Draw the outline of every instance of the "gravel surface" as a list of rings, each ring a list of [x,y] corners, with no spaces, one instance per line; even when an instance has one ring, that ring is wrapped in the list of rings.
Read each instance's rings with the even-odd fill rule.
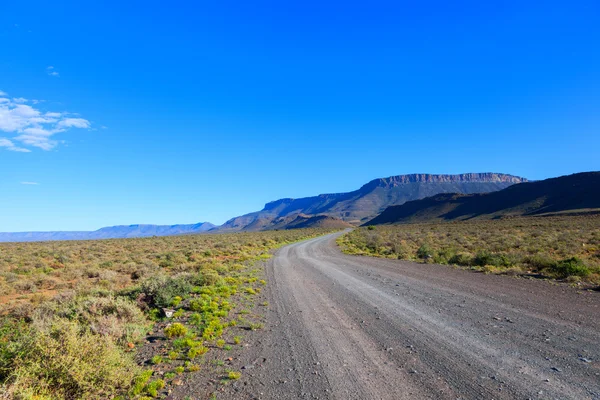
[[[267,265],[269,308],[266,327],[236,361],[242,368],[243,378],[226,387],[218,398],[249,399],[600,399],[600,294],[544,281],[489,275],[439,266],[392,260],[342,255],[334,243],[338,233],[286,246],[279,250]]]

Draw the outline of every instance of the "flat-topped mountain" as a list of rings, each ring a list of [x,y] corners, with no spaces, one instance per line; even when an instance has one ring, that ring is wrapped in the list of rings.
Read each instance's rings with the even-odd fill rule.
[[[208,222],[194,224],[160,225],[140,224],[105,227],[95,231],[61,231],[39,232],[26,232],[0,233],[0,242],[48,241],[51,240],[81,240],[100,239],[163,236],[186,234],[205,232],[216,226]]]
[[[214,230],[221,231],[231,231],[268,229],[277,218],[298,214],[331,216],[347,222],[356,223],[364,222],[375,216],[391,205],[399,205],[409,201],[423,198],[442,193],[462,193],[466,194],[491,192],[503,189],[513,184],[528,181],[523,178],[505,174],[495,173],[467,173],[454,175],[424,174],[399,175],[386,178],[374,179],[355,191],[345,193],[323,194],[316,196],[296,199],[286,198],[267,203],[262,210],[233,218]]]
[[[407,202],[403,205],[391,206],[378,216],[364,225],[370,225],[400,223],[423,222],[442,220],[489,219],[502,217],[517,216],[530,216],[561,213],[578,213],[594,211],[600,211],[600,172],[587,172],[532,182],[523,182],[493,193],[477,194],[461,194],[457,193],[441,194],[419,200]]]

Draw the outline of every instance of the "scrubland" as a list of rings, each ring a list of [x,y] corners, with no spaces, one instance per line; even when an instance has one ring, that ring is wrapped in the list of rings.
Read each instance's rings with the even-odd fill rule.
[[[416,260],[430,263],[456,265],[492,273],[516,275],[532,275],[581,283],[600,284],[600,215],[577,216],[513,218],[483,221],[447,222],[370,226],[357,229],[339,238],[338,243],[345,253],[408,260]]]
[[[267,283],[257,262],[269,258],[272,250],[284,244],[325,233],[325,230],[305,229],[289,231],[164,237],[157,238],[0,244],[0,300],[2,315],[0,322],[0,399],[89,399],[126,398],[137,399],[161,397],[186,374],[196,373],[202,369],[206,353],[227,350],[243,344],[243,331],[263,328],[260,314],[250,310],[256,305],[255,297]],[[222,375],[223,383],[240,378],[240,372],[231,370]]]

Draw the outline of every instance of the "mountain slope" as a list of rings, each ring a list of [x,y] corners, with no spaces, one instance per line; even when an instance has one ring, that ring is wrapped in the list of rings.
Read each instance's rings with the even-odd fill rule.
[[[488,219],[511,216],[531,216],[550,213],[556,213],[581,210],[600,209],[600,172],[587,172],[571,175],[548,179],[542,181],[521,183],[493,193],[467,195],[463,194],[441,194],[420,200],[411,201],[399,206],[390,206],[385,211],[364,225],[418,222],[424,222],[438,220],[462,220],[474,218]]]
[[[147,237],[152,236],[164,236],[205,232],[216,226],[208,222],[203,223],[171,225],[152,225],[142,224],[105,227],[95,231],[62,231],[40,232],[28,232],[0,233],[0,242],[37,241],[60,240],[83,240],[98,239],[121,238]]]
[[[470,173],[472,174],[448,175],[416,174],[395,176],[373,180],[357,190],[348,193],[326,194],[310,197],[296,199],[286,198],[267,203],[261,211],[251,213],[231,219],[215,230],[222,231],[257,230],[267,229],[275,219],[296,214],[317,215],[325,215],[335,217],[345,221],[355,223],[368,220],[382,211],[388,206],[402,204],[407,201],[419,199],[441,193],[476,193],[497,191],[505,188],[513,184],[526,181],[526,179],[510,175],[494,173]]]
[[[338,218],[325,215],[313,215],[298,214],[279,218],[272,221],[268,229],[290,229],[313,228],[318,228],[341,229],[354,226]]]

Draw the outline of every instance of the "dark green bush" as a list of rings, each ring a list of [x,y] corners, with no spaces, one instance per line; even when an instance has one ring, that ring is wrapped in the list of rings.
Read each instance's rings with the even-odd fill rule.
[[[473,264],[473,258],[471,255],[464,253],[460,253],[453,255],[448,261],[449,264],[452,264],[464,266],[469,266]]]
[[[416,253],[417,257],[424,260],[431,257],[433,252],[431,248],[428,244],[422,244],[419,248]]]
[[[184,298],[190,294],[198,278],[190,275],[185,275],[173,278],[162,275],[157,275],[144,280],[138,287],[132,290],[128,291],[128,296],[135,300],[141,297],[143,302],[150,308],[161,307],[167,307],[171,305],[174,298],[178,296]]]
[[[566,278],[570,276],[575,276],[584,277],[590,275],[591,271],[584,263],[582,260],[576,257],[571,257],[560,261],[554,266],[549,269],[552,274],[559,278]]]
[[[451,259],[455,256],[456,252],[454,249],[446,248],[443,249],[438,251],[433,257],[433,262],[439,264],[448,264],[450,259]]]
[[[487,251],[479,251],[476,255],[473,260],[473,264],[479,266],[484,266],[489,265],[499,267],[508,267],[514,264],[514,260],[510,259],[512,258],[506,254],[491,253]]]

